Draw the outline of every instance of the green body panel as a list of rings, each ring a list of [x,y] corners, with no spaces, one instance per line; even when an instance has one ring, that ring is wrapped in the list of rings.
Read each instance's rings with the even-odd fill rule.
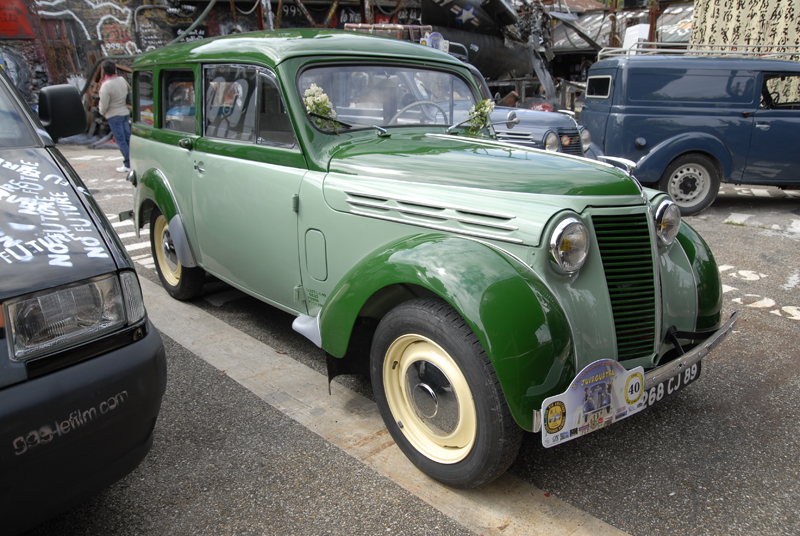
[[[715,329],[722,324],[722,315],[723,295],[721,278],[718,267],[710,248],[704,240],[691,226],[683,222],[677,238],[686,253],[692,268],[697,286],[697,314],[696,329],[699,331]]]
[[[448,301],[464,318],[481,342],[495,369],[513,416],[522,428],[532,430],[533,409],[539,409],[544,398],[565,391],[575,372],[569,325],[555,298],[526,266],[481,243],[445,235],[425,234],[401,240],[366,258],[343,277],[332,293],[321,313],[323,347],[334,356],[342,356],[346,350],[350,332],[358,314],[371,296],[392,285],[414,285],[426,289]]]

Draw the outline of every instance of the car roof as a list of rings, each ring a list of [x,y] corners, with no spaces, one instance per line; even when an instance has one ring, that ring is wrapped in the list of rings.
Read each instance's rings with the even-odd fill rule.
[[[300,29],[265,31],[229,35],[167,46],[144,54],[134,62],[134,69],[163,64],[208,62],[213,61],[224,61],[228,62],[247,61],[273,67],[290,58],[309,56],[329,56],[380,57],[410,56],[421,60],[454,65],[463,65],[460,61],[445,53],[425,46],[389,38],[336,30]]]
[[[756,71],[795,71],[800,73],[800,63],[791,60],[767,58],[768,57],[756,58],[749,56],[694,56],[682,55],[678,56],[670,55],[634,55],[610,58],[599,61],[593,65],[592,69],[622,66],[652,68],[656,69],[665,68],[720,69],[734,69]]]

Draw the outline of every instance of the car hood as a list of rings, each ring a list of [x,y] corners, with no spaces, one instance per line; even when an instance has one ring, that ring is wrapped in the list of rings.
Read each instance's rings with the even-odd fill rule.
[[[608,165],[580,158],[463,136],[426,134],[397,136],[393,133],[391,138],[378,138],[355,144],[342,144],[331,160],[324,182],[324,198],[333,209],[351,214],[468,236],[530,246],[540,245],[546,223],[555,215],[564,211],[582,212],[588,207],[643,206],[645,199],[638,185],[623,172]]]
[[[116,263],[109,253],[108,247],[72,184],[53,160],[52,155],[44,148],[0,149],[0,282],[0,301],[7,298],[88,278],[116,270]]]
[[[376,177],[381,176],[396,180],[435,185],[472,188],[495,191],[566,196],[609,196],[640,195],[639,187],[622,171],[607,165],[576,157],[520,147],[492,140],[484,140],[458,135],[423,134],[413,135],[397,135],[393,133],[391,137],[374,139],[343,146],[335,153],[329,164],[329,172]]]

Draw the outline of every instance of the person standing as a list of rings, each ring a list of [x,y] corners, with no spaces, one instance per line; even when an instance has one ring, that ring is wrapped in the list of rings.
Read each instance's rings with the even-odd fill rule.
[[[123,165],[115,170],[119,172],[128,172],[130,168],[129,145],[131,133],[129,117],[130,112],[126,102],[130,89],[126,80],[116,74],[116,64],[110,60],[105,60],[102,65],[104,75],[99,92],[99,112],[107,119],[110,129],[123,156]]]

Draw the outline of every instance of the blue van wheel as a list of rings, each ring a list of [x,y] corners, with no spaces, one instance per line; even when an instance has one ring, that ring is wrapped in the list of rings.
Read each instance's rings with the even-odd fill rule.
[[[709,206],[715,199],[719,190],[720,183],[717,168],[712,160],[701,154],[688,154],[680,157],[673,161],[663,174],[658,185],[660,190],[667,192],[680,208],[681,214],[687,216],[697,214]]]

